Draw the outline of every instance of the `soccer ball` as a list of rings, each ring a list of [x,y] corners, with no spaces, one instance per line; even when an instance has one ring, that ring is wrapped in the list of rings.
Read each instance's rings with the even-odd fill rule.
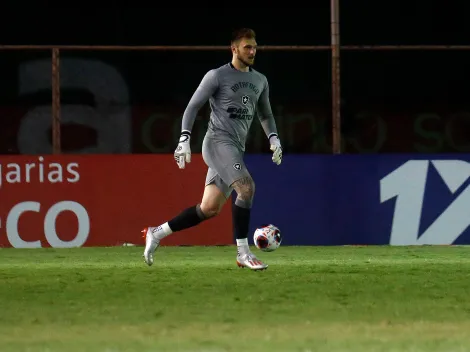
[[[253,239],[256,247],[262,251],[267,252],[271,252],[277,249],[281,245],[282,239],[281,233],[279,229],[275,226],[271,224],[267,225],[263,225],[255,230]]]

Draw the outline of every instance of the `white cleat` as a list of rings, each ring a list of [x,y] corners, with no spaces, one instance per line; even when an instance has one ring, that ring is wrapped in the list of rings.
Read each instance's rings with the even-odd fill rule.
[[[268,268],[268,265],[263,263],[263,262],[256,258],[256,257],[253,253],[249,252],[248,253],[240,254],[237,255],[237,265],[242,268],[246,267],[251,269],[252,270],[264,270]]]
[[[153,255],[158,246],[159,246],[160,242],[159,240],[155,239],[149,228],[145,228],[145,229],[141,231],[144,235],[143,236],[146,240],[145,250],[144,251],[143,255],[145,263],[149,266],[153,265],[154,260]]]

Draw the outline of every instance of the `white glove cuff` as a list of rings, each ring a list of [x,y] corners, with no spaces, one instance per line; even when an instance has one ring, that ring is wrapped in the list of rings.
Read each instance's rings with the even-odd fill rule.
[[[277,134],[276,133],[272,133],[270,134],[268,139],[269,139],[270,144],[274,145],[281,146],[280,140]]]
[[[191,135],[191,132],[189,131],[183,130],[181,133],[180,137],[179,142],[180,143],[188,142],[189,143]]]

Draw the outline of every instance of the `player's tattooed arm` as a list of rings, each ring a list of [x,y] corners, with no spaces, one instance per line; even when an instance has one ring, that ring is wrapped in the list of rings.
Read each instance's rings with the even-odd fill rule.
[[[218,81],[217,75],[215,70],[209,70],[203,78],[201,82],[191,98],[184,112],[182,120],[182,126],[181,128],[182,132],[191,133],[195,120],[199,111],[209,99],[217,90],[219,86]]]

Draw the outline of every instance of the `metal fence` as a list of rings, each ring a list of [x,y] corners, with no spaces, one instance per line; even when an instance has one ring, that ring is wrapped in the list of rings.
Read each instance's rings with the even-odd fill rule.
[[[259,46],[258,49],[262,51],[327,51],[331,52],[331,91],[332,95],[331,110],[332,122],[331,126],[332,144],[332,153],[337,154],[342,153],[341,146],[341,82],[340,59],[342,51],[387,51],[391,50],[412,51],[421,51],[470,50],[470,45],[340,45],[340,35],[339,0],[331,0],[331,45],[311,45],[305,46],[273,45]],[[61,52],[78,50],[83,51],[225,51],[230,49],[226,46],[110,46],[65,45],[0,45],[0,51],[14,50],[18,51],[27,50],[49,51],[51,55],[52,97],[52,136],[53,154],[61,154],[61,98],[60,75],[60,58]]]

